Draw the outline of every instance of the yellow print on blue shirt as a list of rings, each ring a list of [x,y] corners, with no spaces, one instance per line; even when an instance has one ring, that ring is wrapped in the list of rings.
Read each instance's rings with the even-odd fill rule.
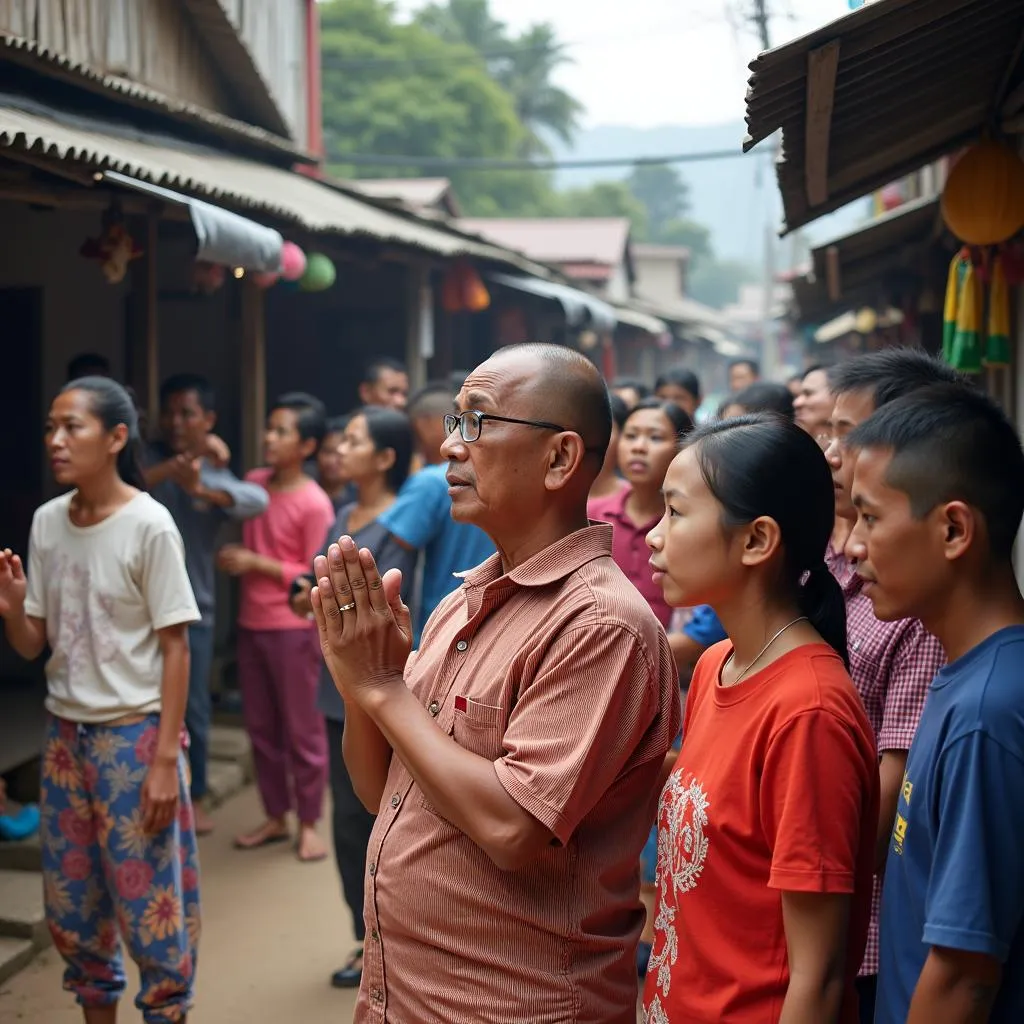
[[[906,817],[898,811],[894,821],[892,845],[894,853],[898,856],[902,856],[908,822]],[[909,809],[913,789],[913,785],[905,773],[901,793],[901,801]]]

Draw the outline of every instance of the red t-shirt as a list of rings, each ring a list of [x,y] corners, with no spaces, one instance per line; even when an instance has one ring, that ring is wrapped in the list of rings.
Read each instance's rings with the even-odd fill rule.
[[[661,796],[658,821],[658,904],[654,943],[643,995],[647,1024],[773,1024],[779,1020],[789,980],[781,891],[853,894],[846,954],[846,987],[841,1023],[856,1024],[858,1013],[854,984],[864,949],[870,913],[875,839],[879,810],[879,778],[873,733],[859,697],[839,657],[826,645],[803,645],[732,688],[719,685],[721,669],[732,648],[725,640],[704,653],[693,674],[684,720],[684,740],[677,763]]]

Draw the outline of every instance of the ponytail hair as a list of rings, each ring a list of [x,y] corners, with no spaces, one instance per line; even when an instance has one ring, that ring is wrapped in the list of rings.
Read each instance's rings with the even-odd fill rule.
[[[129,391],[111,378],[96,376],[87,376],[70,381],[61,390],[61,394],[76,390],[88,393],[90,400],[90,410],[109,431],[122,424],[126,426],[128,435],[126,443],[117,456],[117,472],[122,481],[140,490],[147,490],[142,469],[142,443],[137,409]]]
[[[694,449],[705,483],[722,508],[726,528],[744,526],[761,516],[775,520],[781,533],[782,561],[779,586],[790,591],[800,610],[828,644],[834,648],[848,668],[845,603],[840,586],[826,567],[824,556],[834,524],[834,491],[830,469],[818,444],[805,431],[778,414],[762,413],[709,423],[697,429],[686,440],[685,447]]]

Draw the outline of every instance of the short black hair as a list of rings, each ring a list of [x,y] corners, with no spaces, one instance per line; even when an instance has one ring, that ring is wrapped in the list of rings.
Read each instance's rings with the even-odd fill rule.
[[[380,378],[381,374],[385,371],[407,374],[407,368],[401,361],[388,357],[378,357],[365,365],[360,383],[375,384]]]
[[[701,397],[701,388],[700,381],[696,373],[686,367],[678,366],[667,369],[659,374],[655,382],[655,393],[665,385],[675,385],[690,393],[698,401]]]
[[[940,384],[964,384],[966,378],[950,367],[919,348],[895,347],[861,355],[835,365],[828,370],[829,386],[836,396],[862,391],[869,391],[873,394],[874,408],[878,409],[903,396],[924,387]]]
[[[324,404],[317,398],[307,393],[296,391],[280,395],[271,406],[269,412],[279,409],[289,409],[295,412],[297,417],[297,428],[302,441],[313,439],[319,445],[325,435],[327,418]]]
[[[162,407],[171,395],[191,391],[195,393],[201,407],[207,412],[214,411],[215,405],[215,393],[212,385],[208,379],[198,374],[182,373],[166,378],[160,388],[159,399]]]
[[[686,411],[673,402],[652,397],[642,400],[629,410],[623,425],[637,412],[652,410],[660,411],[669,421],[672,425],[677,437],[680,442],[694,429],[694,422]]]
[[[756,381],[723,401],[718,414],[724,415],[725,410],[732,405],[740,406],[744,410],[744,414],[751,414],[761,412],[769,412],[781,415],[790,420],[794,420],[794,396],[784,384],[768,381]]]
[[[914,517],[923,518],[939,504],[960,500],[977,510],[986,521],[992,557],[1009,560],[1024,511],[1024,451],[1014,425],[992,399],[972,386],[958,383],[927,386],[885,404],[847,437],[850,447],[888,450],[893,454],[887,473],[888,485],[907,494]]]
[[[428,416],[441,416],[453,412],[455,395],[449,382],[435,380],[429,382],[412,394],[407,401],[406,412],[410,419],[416,419]]]
[[[111,367],[109,359],[99,353],[91,352],[84,352],[73,356],[67,365],[66,380],[70,381],[89,376],[96,376],[111,377]]]
[[[794,379],[803,379],[811,373],[814,372],[823,371],[828,372],[830,368],[829,364],[821,363],[812,363],[800,372]]]
[[[650,395],[651,390],[647,383],[637,377],[617,377],[611,385],[611,389],[630,389],[635,390],[639,399],[643,399]]]
[[[325,439],[328,435],[344,433],[352,417],[352,414],[328,417],[325,422],[324,435]]]
[[[621,430],[625,423],[630,411],[630,406],[618,395],[610,391],[608,395],[612,417],[614,424]]]
[[[760,376],[760,363],[754,359],[746,357],[739,357],[731,360],[728,365],[728,369],[730,372],[735,368],[743,366],[749,367],[755,376]]]

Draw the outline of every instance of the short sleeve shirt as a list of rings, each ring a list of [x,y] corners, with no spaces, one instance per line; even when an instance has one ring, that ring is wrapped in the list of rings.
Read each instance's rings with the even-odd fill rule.
[[[639,900],[639,856],[654,814],[659,774],[681,719],[676,671],[666,636],[650,610],[610,558],[611,530],[602,524],[577,531],[503,575],[498,555],[476,568],[433,615],[406,673],[406,683],[438,727],[461,746],[488,761],[508,795],[551,831],[551,844],[535,861],[518,870],[500,870],[475,843],[434,809],[397,756],[393,758],[384,797],[369,844],[365,904],[367,940],[356,1021],[485,1021],[492,1024],[550,1021],[565,1024],[635,1024],[637,985],[634,952],[644,916]]]
[[[71,491],[39,507],[33,520],[28,557],[28,583],[25,607],[27,615],[44,620],[51,654],[46,665],[48,688],[46,707],[53,715],[83,723],[110,721],[128,714],[156,712],[160,710],[163,661],[157,630],[199,620],[200,616],[187,573],[181,536],[168,510],[147,494],[140,493],[100,523],[80,528],[70,520]]]
[[[1017,1024],[1024,1019],[1024,690],[1020,685],[1024,664],[1024,626],[1003,629],[942,670],[933,682],[909,756],[886,866],[880,931],[882,956],[876,1010],[876,1024],[903,1024],[930,947],[937,946],[990,956],[1003,965],[1001,986],[988,1020],[993,1024]]]
[[[861,961],[868,924],[879,801],[879,781],[873,737],[858,696],[837,654],[824,644],[797,648],[733,687],[720,686],[720,672],[732,646],[726,641],[708,650],[699,661],[690,686],[679,759],[663,791],[658,814],[658,907],[644,1002],[648,1022],[684,1021],[688,1024],[774,1024],[779,1020],[789,981],[781,892],[852,894],[841,1024],[856,1024],[858,1013],[853,984]]]
[[[443,599],[460,586],[461,580],[455,575],[476,567],[495,553],[494,544],[484,532],[471,524],[456,522],[451,515],[451,501],[445,476],[447,465],[431,465],[410,476],[403,486],[396,501],[380,518],[379,522],[404,543],[424,553],[422,588],[414,623],[417,639],[426,621]]]
[[[649,562],[651,552],[646,543],[646,537],[658,522],[658,517],[644,524],[635,524],[626,513],[626,502],[631,492],[630,487],[624,487],[615,494],[588,502],[587,511],[591,520],[609,523],[613,529],[612,554],[618,566],[643,596],[662,625],[668,628],[672,615],[672,609],[665,600],[660,586],[654,582]]]

